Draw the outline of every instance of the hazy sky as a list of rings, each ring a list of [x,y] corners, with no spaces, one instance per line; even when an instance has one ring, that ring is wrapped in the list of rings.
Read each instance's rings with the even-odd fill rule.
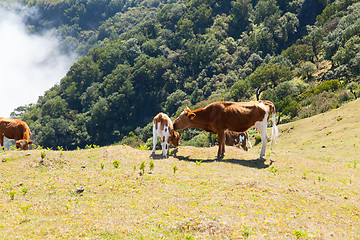
[[[23,9],[21,13],[16,14],[9,10],[5,10],[0,4],[0,92],[1,96],[0,113],[0,117],[9,117],[11,113],[15,108],[32,103],[36,103],[38,97],[44,95],[44,92],[59,82],[64,76],[74,61],[73,57],[60,54],[57,50],[60,41],[49,31],[39,35],[31,35],[27,32],[26,27],[23,22],[22,16],[28,13],[29,9]],[[36,14],[32,10],[31,14]]]

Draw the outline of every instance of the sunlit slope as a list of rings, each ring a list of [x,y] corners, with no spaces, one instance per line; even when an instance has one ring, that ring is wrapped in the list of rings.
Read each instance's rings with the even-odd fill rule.
[[[259,145],[246,152],[235,147],[227,147],[224,159],[216,160],[217,147],[206,148],[182,147],[172,150],[169,159],[160,159],[161,151],[157,149],[155,158],[150,158],[151,150],[137,150],[125,145],[73,151],[63,151],[41,150],[0,152],[0,239],[207,239],[358,239],[360,226],[360,199],[359,122],[357,118],[360,100],[346,104],[340,108],[324,114],[284,125],[279,125],[280,135],[277,147],[267,146],[266,162],[258,159]]]
[[[315,116],[279,126],[280,136],[276,149],[281,150],[290,150],[300,154],[301,153],[308,154],[309,158],[326,160],[347,161],[360,160],[359,156],[360,152],[360,99],[348,103],[337,109]]]

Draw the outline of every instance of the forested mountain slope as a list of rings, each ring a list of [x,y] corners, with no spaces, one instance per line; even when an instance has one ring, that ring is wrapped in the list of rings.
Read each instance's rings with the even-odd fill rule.
[[[120,34],[130,29],[139,23],[150,19],[165,5],[175,1],[157,0],[152,1],[144,0],[137,1],[129,0],[56,0],[12,0],[12,2],[21,2],[25,7],[37,10],[38,16],[31,15],[27,17],[27,23],[31,32],[40,32],[46,29],[55,29],[58,36],[62,38],[62,51],[70,53],[75,52],[78,56],[83,57],[92,48],[96,46],[100,46],[109,42],[108,40],[117,39]]]
[[[72,1],[68,0],[50,4],[43,1],[32,1],[27,4],[39,6],[45,12],[43,20],[33,25],[37,28],[46,22],[53,22],[52,15],[62,19],[65,12],[71,16],[61,21],[58,28],[80,28],[76,35],[67,34],[70,39],[85,43],[90,43],[80,37],[89,33],[96,40],[98,47],[92,48],[86,55],[73,65],[61,82],[48,91],[36,104],[15,113],[28,122],[35,135],[36,142],[46,147],[63,146],[68,149],[83,147],[87,144],[107,145],[117,142],[132,131],[145,142],[150,136],[149,124],[158,111],[164,111],[173,117],[186,105],[194,108],[215,100],[247,101],[257,99],[269,99],[275,103],[280,121],[306,117],[340,106],[344,102],[357,97],[360,60],[359,50],[360,46],[359,27],[360,4],[355,1],[323,1],[239,0],[235,1],[191,0],[164,4],[160,11],[148,20],[126,24],[124,15],[114,13],[120,9],[109,10],[105,6],[103,14],[92,16],[91,8],[82,16],[78,10],[71,12],[70,9],[81,9],[99,1]],[[188,131],[181,134],[184,139],[193,138],[197,131]],[[314,10],[310,16],[306,15],[306,7]],[[58,9],[61,13],[51,14],[52,9]],[[87,21],[93,17],[100,22]],[[68,11],[60,11],[63,4]],[[108,6],[119,1],[108,1]],[[138,4],[151,4],[145,1]],[[105,16],[113,16],[105,20]]]

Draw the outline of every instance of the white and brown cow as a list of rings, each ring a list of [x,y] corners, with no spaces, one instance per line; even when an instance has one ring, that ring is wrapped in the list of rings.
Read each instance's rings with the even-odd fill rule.
[[[26,122],[22,121],[18,119],[4,118],[0,118],[0,147],[4,149],[4,137],[16,140],[16,148],[20,148],[22,150],[28,150],[29,148],[29,144],[30,146],[33,142],[30,138],[31,132]]]
[[[167,158],[169,154],[169,146],[171,142],[174,146],[178,146],[179,144],[180,137],[178,133],[174,131],[173,124],[171,120],[166,113],[159,113],[154,117],[153,122],[153,146],[152,153],[154,156],[157,142],[157,138],[160,137],[161,144],[162,148],[162,157]]]
[[[251,142],[249,140],[247,132],[237,132],[226,130],[225,133],[225,145],[230,146],[235,146],[239,148],[241,147],[242,148],[246,151],[248,151],[247,143],[249,146],[249,148],[252,148]]]
[[[275,144],[278,131],[275,122],[275,107],[273,103],[269,101],[234,102],[226,101],[222,102],[215,102],[208,105],[206,107],[197,109],[192,111],[187,107],[174,122],[174,130],[179,130],[187,128],[199,128],[212,133],[218,134],[218,143],[219,147],[217,157],[222,158],[224,157],[225,149],[225,140],[224,133],[226,129],[233,131],[240,132],[244,132],[253,127],[257,128],[260,134],[262,142],[262,147],[260,153],[260,159],[264,156],[267,143],[267,127],[270,114],[272,114],[273,125],[272,132],[272,144]]]

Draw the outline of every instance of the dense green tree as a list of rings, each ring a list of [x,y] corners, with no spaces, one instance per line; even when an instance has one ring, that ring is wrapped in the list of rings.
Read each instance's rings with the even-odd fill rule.
[[[312,61],[314,56],[314,54],[311,46],[304,44],[298,44],[300,45],[295,44],[283,51],[281,54],[291,60],[292,64],[297,64],[302,61]]]
[[[254,22],[255,24],[259,24],[266,21],[266,19],[270,17],[275,14],[280,14],[281,11],[280,11],[279,7],[276,2],[276,0],[259,0],[256,5],[255,8],[255,10],[253,14],[254,16]]]
[[[360,92],[360,85],[356,82],[353,82],[349,83],[346,87],[354,96],[356,100],[358,97],[358,92]]]
[[[246,101],[246,99],[249,99],[252,94],[250,90],[250,83],[247,81],[243,80],[239,80],[232,86],[230,90],[232,99],[236,101]]]
[[[279,25],[277,31],[276,29],[276,34],[278,38],[280,38],[284,43],[288,42],[297,31],[297,29],[299,26],[299,21],[295,14],[293,13],[288,12],[283,15],[283,16],[279,18]]]
[[[250,15],[252,11],[252,9],[251,0],[237,0],[231,2],[232,6],[229,25],[230,29],[229,30],[231,36],[238,38],[241,34],[243,32],[249,28],[251,22],[250,19]]]
[[[247,79],[250,83],[253,88],[255,89],[256,99],[259,100],[260,94],[269,87],[273,88],[277,86],[280,82],[284,81],[289,80],[292,74],[289,67],[283,66],[279,64],[275,63],[276,64],[265,64],[256,69]]]
[[[317,70],[316,65],[311,62],[308,61],[306,62],[302,64],[301,64],[299,72],[302,76],[306,77],[306,78],[308,82],[311,78],[313,73]]]

